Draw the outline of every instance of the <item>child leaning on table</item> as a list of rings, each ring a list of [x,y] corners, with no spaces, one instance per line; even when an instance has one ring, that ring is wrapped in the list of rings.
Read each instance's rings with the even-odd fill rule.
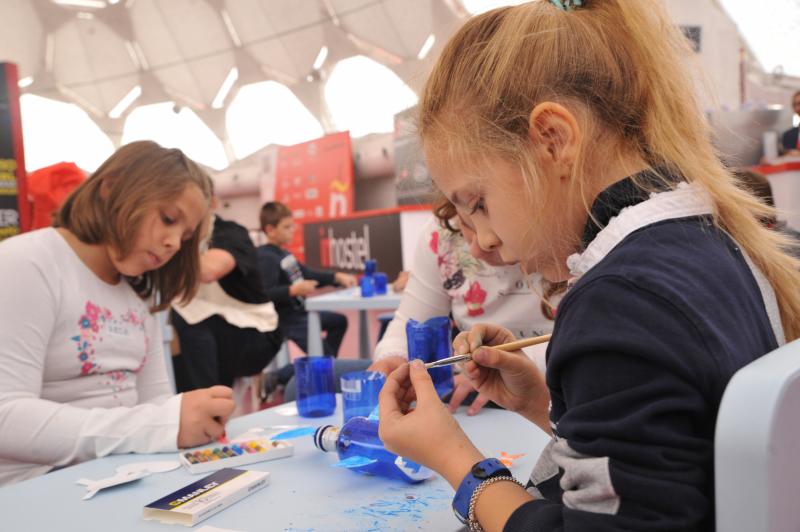
[[[190,299],[195,292],[199,268],[198,244],[207,228],[211,179],[178,149],[165,149],[151,141],[134,142],[119,149],[67,198],[59,213],[56,226],[19,235],[0,243],[0,394],[0,485],[41,475],[54,468],[110,454],[164,452],[206,443],[223,433],[226,420],[234,408],[230,389],[221,385],[173,396],[166,371],[160,329],[151,311],[165,309],[174,298]]]
[[[527,357],[490,348],[514,339],[507,329],[481,324],[455,338],[455,352],[474,354],[464,370],[481,393],[553,434],[524,489],[497,460],[486,460],[442,405],[424,368],[418,362],[400,367],[389,376],[380,397],[380,437],[391,451],[438,471],[456,490],[454,510],[475,529],[543,531],[714,530],[714,427],[723,391],[735,371],[800,334],[800,264],[786,253],[788,239],[758,223],[772,211],[740,187],[714,154],[706,121],[693,96],[693,84],[683,65],[687,42],[659,4],[651,0],[541,0],[491,11],[469,20],[446,45],[420,99],[420,132],[433,180],[476,231],[479,245],[552,281],[570,280],[572,286],[559,305],[547,354],[546,380]]]

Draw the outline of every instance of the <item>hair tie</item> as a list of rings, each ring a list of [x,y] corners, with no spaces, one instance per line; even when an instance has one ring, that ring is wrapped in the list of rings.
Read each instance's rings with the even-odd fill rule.
[[[582,7],[583,3],[583,0],[550,0],[551,4],[563,11],[566,12],[574,11],[577,7]]]

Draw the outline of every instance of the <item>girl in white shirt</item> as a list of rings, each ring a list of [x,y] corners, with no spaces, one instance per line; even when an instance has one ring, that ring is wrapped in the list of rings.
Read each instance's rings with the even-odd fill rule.
[[[165,308],[174,298],[189,300],[195,292],[199,268],[198,248],[207,224],[211,187],[209,176],[178,149],[165,149],[145,140],[121,147],[67,199],[59,214],[56,227],[29,232],[0,243],[0,469],[0,485],[38,476],[52,469],[114,453],[147,453],[171,451],[208,442],[224,433],[224,425],[234,406],[230,388],[219,386],[173,396],[165,367],[160,329],[151,312]]]

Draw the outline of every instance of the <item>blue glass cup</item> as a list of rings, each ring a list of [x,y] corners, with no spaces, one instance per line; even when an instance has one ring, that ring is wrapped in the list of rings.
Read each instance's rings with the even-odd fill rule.
[[[378,404],[378,397],[386,379],[383,373],[375,371],[356,371],[343,374],[340,379],[343,402],[343,422],[347,422],[350,418],[358,416],[368,417]]]
[[[452,356],[451,330],[452,326],[448,316],[434,317],[422,323],[411,319],[406,324],[406,329],[409,360],[420,359],[426,363],[431,362]],[[432,368],[428,370],[438,394],[442,399],[451,394],[454,388],[454,382],[452,370],[452,365],[438,368]]]
[[[294,359],[294,363],[297,394],[297,407],[299,415],[303,417],[320,417],[332,415],[336,407],[334,370],[333,370],[333,357],[306,356]]]
[[[364,272],[366,276],[371,276],[376,273],[377,265],[377,260],[373,259],[369,259],[364,261]]]
[[[369,275],[366,275],[361,278],[360,283],[360,293],[362,298],[373,297],[375,294],[375,282],[373,276]]]
[[[382,272],[378,272],[373,275],[375,290],[375,295],[383,295],[387,294],[388,288],[388,279],[386,273]]]

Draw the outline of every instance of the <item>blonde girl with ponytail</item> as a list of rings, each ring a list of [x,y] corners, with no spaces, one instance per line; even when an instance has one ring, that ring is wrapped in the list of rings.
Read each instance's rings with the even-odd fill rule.
[[[786,252],[791,243],[758,221],[775,213],[745,190],[720,162],[685,66],[692,52],[657,0],[535,0],[518,6],[498,9],[470,19],[447,44],[426,85],[420,103],[420,134],[435,184],[477,232],[478,245],[553,282],[568,281],[571,287],[558,307],[545,378],[520,352],[506,353],[491,347],[514,339],[506,329],[492,325],[479,325],[455,338],[454,351],[474,355],[463,369],[481,393],[529,420],[554,437],[523,487],[501,465],[480,453],[441,404],[423,367],[416,364],[399,367],[388,379],[381,396],[381,438],[390,450],[436,470],[455,488],[454,511],[473,530],[714,530],[713,438],[717,412],[724,388],[736,370],[800,335],[800,263]],[[416,397],[416,409],[409,410],[408,398]]]

